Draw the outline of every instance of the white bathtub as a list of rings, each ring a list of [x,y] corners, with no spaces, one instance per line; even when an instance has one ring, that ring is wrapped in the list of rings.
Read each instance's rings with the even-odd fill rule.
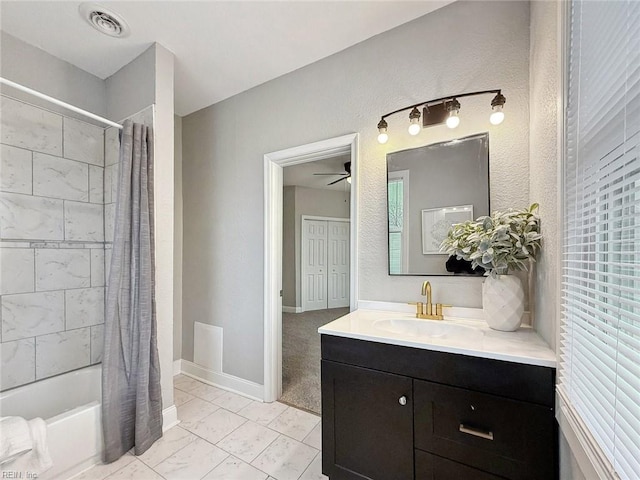
[[[28,419],[39,417],[46,419],[49,448],[54,464],[51,469],[39,476],[39,480],[66,479],[100,461],[102,448],[101,411],[100,403],[101,393],[101,366],[97,365],[40,381],[0,393],[0,416],[20,416]]]

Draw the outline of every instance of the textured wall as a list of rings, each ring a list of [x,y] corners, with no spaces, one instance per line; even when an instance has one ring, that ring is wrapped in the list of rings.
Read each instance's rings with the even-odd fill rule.
[[[529,180],[530,202],[540,204],[541,227],[544,238],[543,246],[540,257],[533,272],[536,290],[533,296],[533,314],[535,327],[547,342],[555,349],[556,341],[556,308],[561,299],[558,290],[557,278],[559,265],[558,248],[561,233],[558,224],[558,114],[561,95],[561,90],[558,73],[559,56],[557,11],[558,5],[554,2],[535,1],[531,3],[530,107],[531,111],[530,132],[530,169],[532,173]]]
[[[526,205],[529,200],[528,160],[529,154],[529,5],[525,2],[455,2],[455,3],[298,70],[183,118],[184,232],[184,359],[193,359],[193,322],[198,321],[225,328],[223,371],[261,384],[263,380],[263,243],[264,233],[263,154],[353,132],[359,132],[359,299],[408,302],[417,299],[423,278],[387,276],[386,192],[386,153],[489,130],[491,137],[491,201],[494,209]],[[507,99],[505,123],[495,128],[488,123],[490,95],[462,101],[461,126],[454,132],[441,126],[427,129],[414,138],[406,134],[407,116],[399,115],[389,119],[389,144],[378,145],[376,125],[382,114],[413,103],[445,95],[491,88],[502,88]],[[433,292],[438,301],[461,306],[481,306],[481,279],[433,278]]]

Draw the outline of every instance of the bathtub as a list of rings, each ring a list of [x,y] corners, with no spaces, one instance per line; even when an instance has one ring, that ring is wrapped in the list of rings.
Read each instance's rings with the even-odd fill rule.
[[[101,392],[101,364],[82,369],[39,381],[35,383],[0,393],[0,416],[19,416],[29,419],[36,417],[43,417],[47,424],[48,443],[53,462],[53,467],[38,477],[39,480],[66,479],[99,462],[102,449],[101,408],[100,404]]]

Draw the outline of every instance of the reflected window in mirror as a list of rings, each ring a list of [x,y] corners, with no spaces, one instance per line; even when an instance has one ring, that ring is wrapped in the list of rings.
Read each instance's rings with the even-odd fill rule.
[[[489,214],[489,141],[488,132],[467,137],[387,154],[388,236],[389,275],[480,275],[484,272],[473,272],[469,265],[462,265],[447,255],[439,253],[439,246],[452,224],[474,219]]]
[[[408,268],[408,232],[403,229],[404,225],[408,224],[406,217],[408,214],[408,202],[409,170],[401,170],[389,173],[387,186],[388,190],[388,215],[389,237],[389,270],[391,274],[402,274]]]

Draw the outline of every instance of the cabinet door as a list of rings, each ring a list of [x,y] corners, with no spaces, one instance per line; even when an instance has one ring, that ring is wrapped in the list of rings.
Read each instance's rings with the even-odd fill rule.
[[[369,479],[376,480],[408,480],[414,477],[413,454],[413,414],[412,379],[405,377],[322,360],[322,404],[323,416],[322,427],[323,473],[333,480]]]
[[[415,467],[416,471],[415,480],[505,480],[504,477],[496,476],[447,459],[416,450],[415,455]]]

